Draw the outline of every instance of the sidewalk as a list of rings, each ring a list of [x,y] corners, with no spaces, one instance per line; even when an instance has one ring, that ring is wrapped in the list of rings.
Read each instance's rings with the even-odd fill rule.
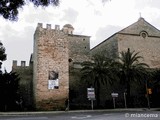
[[[160,110],[160,108],[153,108],[149,109],[145,108],[120,108],[120,109],[118,108],[116,109],[104,109],[96,110],[98,109],[94,110],[76,110],[62,111],[34,111],[20,112],[0,112],[0,116],[4,116],[11,115],[15,116],[18,115],[29,115],[44,114],[54,114],[65,113],[84,112],[115,112],[122,111],[126,112],[124,111],[129,112],[136,112],[140,111],[138,112],[143,111],[156,111]]]

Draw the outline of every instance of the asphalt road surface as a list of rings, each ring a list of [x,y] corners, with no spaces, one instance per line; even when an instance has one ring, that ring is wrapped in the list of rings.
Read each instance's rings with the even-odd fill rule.
[[[119,110],[121,111],[88,111],[82,112],[84,111],[74,112],[69,112],[51,113],[42,113],[36,114],[38,113],[26,114],[15,114],[6,115],[8,114],[2,115],[0,115],[0,120],[160,120],[160,111],[123,111]]]

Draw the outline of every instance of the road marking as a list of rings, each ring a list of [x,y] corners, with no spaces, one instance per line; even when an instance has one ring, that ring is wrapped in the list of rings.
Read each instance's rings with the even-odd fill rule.
[[[87,115],[85,116],[76,116],[70,117],[73,119],[83,119],[93,117],[91,115]]]

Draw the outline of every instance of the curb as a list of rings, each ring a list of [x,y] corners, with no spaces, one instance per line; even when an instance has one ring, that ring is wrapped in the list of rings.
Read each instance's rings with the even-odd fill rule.
[[[62,111],[37,111],[21,112],[0,112],[0,116],[6,116],[10,115],[13,116],[20,115],[18,116],[23,115],[32,115],[47,114],[53,114],[68,113],[77,113],[92,112],[117,112],[121,111],[126,112],[134,112],[149,111],[155,111],[160,110],[160,108],[153,108],[149,109],[145,108],[140,108],[136,109],[136,108],[131,109],[133,108],[130,108],[126,109],[128,108],[125,108],[121,109],[107,109],[91,110],[78,110]]]

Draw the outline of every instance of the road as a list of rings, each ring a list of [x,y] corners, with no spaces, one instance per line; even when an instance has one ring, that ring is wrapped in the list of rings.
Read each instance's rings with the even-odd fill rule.
[[[75,111],[70,112],[66,112],[50,113],[42,113],[36,114],[38,113],[26,114],[14,114],[6,115],[8,114],[2,115],[0,115],[0,120],[147,120],[160,120],[160,111],[124,111],[120,110],[118,111],[84,111],[86,112],[82,111],[74,112]]]

